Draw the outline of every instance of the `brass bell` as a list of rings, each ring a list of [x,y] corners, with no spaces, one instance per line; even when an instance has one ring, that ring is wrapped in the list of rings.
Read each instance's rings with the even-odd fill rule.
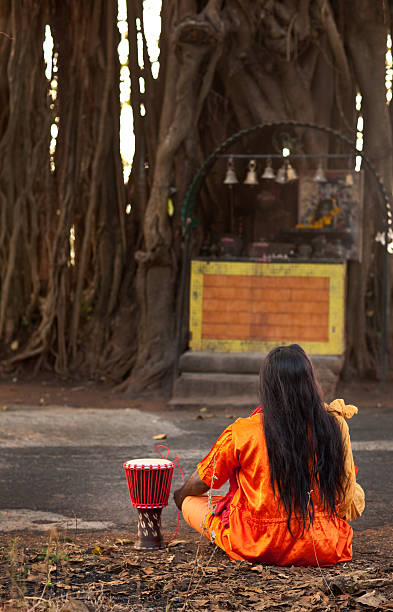
[[[234,160],[232,156],[228,159],[226,175],[224,180],[223,183],[229,185],[237,184],[238,180],[235,173]]]
[[[263,173],[261,178],[264,179],[273,179],[275,178],[275,174],[272,166],[272,162],[271,158],[268,158],[266,162],[266,166]]]
[[[347,173],[345,179],[345,186],[349,187],[353,186],[354,182],[353,179],[353,175],[349,173]]]
[[[248,171],[246,177],[244,181],[244,184],[251,185],[255,185],[259,184],[256,171],[256,161],[252,159],[249,163],[248,166]]]
[[[313,178],[313,181],[316,182],[325,182],[327,181],[324,170],[321,163],[320,163]]]
[[[290,163],[288,160],[286,168],[287,179],[288,183],[289,181],[293,181],[298,179],[298,176],[296,171]]]
[[[283,162],[285,163],[279,168],[275,181],[280,184],[285,184],[287,181],[287,162]]]

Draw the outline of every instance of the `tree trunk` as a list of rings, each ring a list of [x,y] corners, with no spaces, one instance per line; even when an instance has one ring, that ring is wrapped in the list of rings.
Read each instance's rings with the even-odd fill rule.
[[[353,104],[357,90],[362,92],[365,150],[383,179],[390,194],[392,186],[392,120],[385,99],[385,65],[386,37],[390,27],[389,4],[335,0],[169,0],[163,3],[159,77],[154,80],[149,59],[142,4],[128,0],[131,84],[135,134],[135,156],[129,184],[124,188],[119,150],[119,74],[116,0],[2,2],[0,11],[0,132],[0,354],[2,371],[29,365],[66,374],[112,379],[130,394],[168,389],[174,357],[176,311],[179,303],[179,274],[183,248],[180,208],[189,185],[203,161],[231,134],[263,122],[293,120],[315,122],[336,128],[355,142],[357,115]],[[381,329],[383,247],[375,242],[375,233],[382,230],[385,212],[372,173],[366,174],[362,264],[349,263],[346,374],[378,373]],[[226,196],[221,184],[225,165],[221,159],[206,177],[198,199],[197,228],[192,230],[191,251],[197,256],[205,239],[229,228]],[[303,153],[325,154],[350,151],[347,146],[326,134],[308,129],[289,130]],[[44,77],[42,49],[45,25],[50,24],[54,39],[56,93]],[[274,151],[272,128],[238,142],[238,151]],[[49,156],[50,128],[55,122],[59,129],[54,156]],[[174,215],[168,215],[168,195],[176,188]],[[131,215],[124,213],[128,202],[132,205]],[[243,215],[246,202],[237,203]],[[138,53],[143,56],[143,67],[138,64]],[[184,326],[183,347],[188,343]]]

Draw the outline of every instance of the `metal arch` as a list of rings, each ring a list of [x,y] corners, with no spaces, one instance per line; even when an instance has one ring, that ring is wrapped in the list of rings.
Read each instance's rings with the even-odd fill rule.
[[[189,187],[185,196],[181,213],[182,232],[185,239],[180,288],[179,314],[177,318],[176,339],[176,349],[174,373],[174,381],[179,377],[179,364],[184,314],[184,304],[190,233],[192,228],[196,197],[205,177],[218,156],[224,152],[243,137],[268,127],[302,127],[317,130],[332,135],[348,145],[356,155],[360,156],[374,177],[385,207],[385,248],[383,286],[382,340],[381,345],[381,377],[383,386],[386,380],[387,335],[387,296],[388,274],[388,236],[390,220],[388,214],[390,210],[390,198],[383,181],[372,162],[365,153],[357,150],[352,140],[340,132],[331,128],[313,123],[290,120],[284,121],[274,121],[257,124],[251,127],[237,132],[224,141],[219,147],[208,156],[195,176]]]
[[[360,155],[376,179],[380,193],[384,201],[386,210],[390,209],[390,200],[382,179],[376,170],[374,165],[368,157],[362,152],[357,150],[352,141],[346,136],[340,132],[329,127],[307,122],[291,121],[274,121],[255,125],[249,128],[240,131],[234,134],[223,142],[205,161],[195,176],[186,194],[183,205],[181,215],[183,235],[190,231],[196,196],[202,184],[202,180],[207,174],[210,167],[219,155],[227,150],[232,145],[243,137],[267,127],[302,127],[318,130],[334,136],[349,145],[356,155]],[[386,214],[386,225],[388,225],[388,218]]]

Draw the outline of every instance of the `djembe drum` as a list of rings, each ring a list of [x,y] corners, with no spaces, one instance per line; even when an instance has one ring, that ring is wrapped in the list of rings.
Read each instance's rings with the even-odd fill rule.
[[[162,508],[168,505],[168,501],[175,464],[170,459],[144,458],[127,461],[123,465],[126,476],[132,506],[138,510],[138,523],[137,540],[134,547],[139,550],[152,550],[159,549],[165,546],[161,533],[161,518]]]

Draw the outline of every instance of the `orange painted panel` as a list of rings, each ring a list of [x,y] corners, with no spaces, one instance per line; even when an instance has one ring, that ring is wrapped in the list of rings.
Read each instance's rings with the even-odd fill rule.
[[[211,275],[205,274],[203,284],[203,296],[202,337],[208,339],[286,341],[296,340],[301,341],[320,341],[327,342],[329,338],[329,278],[323,277],[256,276],[228,275]]]

